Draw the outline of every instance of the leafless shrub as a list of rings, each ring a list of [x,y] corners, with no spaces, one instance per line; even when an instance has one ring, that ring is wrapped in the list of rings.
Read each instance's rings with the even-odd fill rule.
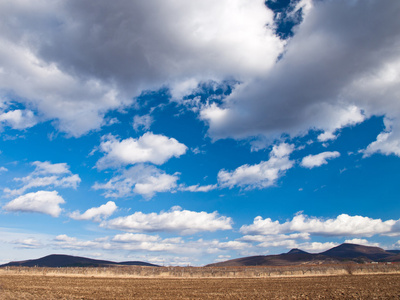
[[[34,267],[8,267],[0,268],[0,274],[20,274],[48,276],[79,276],[86,277],[90,276],[97,277],[155,277],[159,278],[163,277],[180,278],[240,278],[263,277],[286,276],[312,276],[325,275],[356,274],[393,273],[400,273],[400,264],[396,263],[388,264],[384,263],[374,264],[364,264],[348,263],[346,264],[330,264],[308,265],[286,266],[256,266],[234,267],[156,267],[134,266],[102,267],[74,267],[56,268]]]

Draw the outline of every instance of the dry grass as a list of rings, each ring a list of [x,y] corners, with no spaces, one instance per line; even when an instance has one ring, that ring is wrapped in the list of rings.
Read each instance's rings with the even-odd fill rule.
[[[361,264],[349,263],[347,264],[337,264],[305,265],[270,267],[266,266],[244,267],[152,267],[130,266],[106,267],[99,268],[85,267],[52,268],[40,267],[12,267],[0,268],[0,275],[35,275],[84,277],[88,276],[101,277],[141,277],[164,278],[238,278],[297,276],[315,276],[355,274],[400,273],[400,264],[396,263],[390,264]]]
[[[121,299],[392,299],[400,297],[400,274],[390,274],[326,276],[316,276],[253,278],[127,278],[111,277],[107,278],[95,277],[33,275],[29,274],[9,275],[0,275],[0,299]]]

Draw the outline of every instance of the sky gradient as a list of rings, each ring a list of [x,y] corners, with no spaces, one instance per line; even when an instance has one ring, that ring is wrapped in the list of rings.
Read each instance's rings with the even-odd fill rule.
[[[324,0],[260,1],[256,0],[150,1],[50,1],[0,0],[0,245],[0,263],[35,258],[54,253],[120,261],[139,260],[162,265],[201,265],[243,256],[282,253],[296,247],[311,252],[320,252],[344,242],[378,246],[388,249],[400,249],[399,169],[400,165],[400,2],[388,0]]]

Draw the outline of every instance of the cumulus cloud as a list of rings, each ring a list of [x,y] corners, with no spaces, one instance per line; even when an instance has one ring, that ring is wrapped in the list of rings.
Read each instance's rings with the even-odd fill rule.
[[[186,82],[197,82],[210,79],[222,79],[233,76],[240,80],[263,73],[271,67],[283,49],[284,43],[273,33],[273,13],[265,7],[264,1],[233,0],[190,2],[182,0],[142,2],[117,0],[112,5],[107,1],[92,3],[77,1],[58,1],[38,0],[35,4],[24,1],[3,2],[0,7],[1,32],[0,51],[0,89],[11,91],[23,102],[36,108],[46,119],[55,119],[59,129],[76,137],[101,126],[105,112],[132,104],[132,97],[139,95],[142,90],[154,89],[169,83],[173,95],[181,95],[187,86]]]
[[[301,166],[312,169],[310,168],[318,167],[322,165],[326,164],[329,162],[326,160],[336,158],[340,156],[340,153],[336,151],[331,152],[327,151],[328,152],[323,152],[316,155],[309,155],[303,158],[301,162]]]
[[[7,203],[3,208],[5,210],[15,212],[23,212],[40,213],[47,214],[53,217],[58,217],[62,210],[59,205],[65,203],[64,199],[59,195],[57,191],[37,191],[39,192],[25,194]]]
[[[153,197],[156,193],[172,191],[177,187],[176,183],[178,179],[177,174],[171,175],[167,174],[163,171],[153,166],[139,164],[122,171],[122,174],[114,176],[107,182],[103,184],[99,183],[95,183],[92,188],[95,190],[105,190],[104,196],[108,198],[111,197],[115,198],[131,196],[137,194],[149,199]]]
[[[264,235],[294,233],[307,233],[312,235],[327,236],[348,236],[369,237],[375,235],[388,235],[399,234],[399,220],[389,220],[383,221],[380,219],[373,219],[368,217],[358,216],[350,216],[346,214],[342,214],[333,219],[312,218],[298,213],[292,220],[281,223],[268,218],[264,219],[259,216],[254,219],[253,224],[247,225],[243,225],[240,229],[241,233],[253,235]]]
[[[0,124],[2,124],[11,127],[11,128],[20,130],[32,127],[37,124],[37,119],[34,114],[31,110],[21,110],[17,109],[19,110],[13,110],[6,112],[0,114]]]
[[[102,205],[99,207],[94,207],[87,210],[83,213],[81,215],[79,211],[74,211],[73,213],[69,214],[69,217],[76,220],[93,220],[97,222],[99,222],[103,219],[107,218],[113,214],[117,209],[118,208],[114,202],[112,201],[108,201],[107,203]]]
[[[112,135],[106,136],[100,145],[100,150],[106,154],[97,163],[97,167],[100,169],[140,163],[150,162],[154,164],[160,165],[164,163],[172,157],[178,157],[186,153],[187,147],[183,144],[179,143],[176,139],[167,137],[163,135],[158,135],[151,132],[147,132],[137,139],[130,138],[120,141]]]
[[[277,180],[285,174],[286,170],[290,169],[295,163],[289,159],[289,156],[294,149],[293,145],[282,143],[282,144],[274,146],[272,150],[268,161],[262,161],[261,163],[253,165],[243,165],[231,172],[224,170],[219,171],[218,178],[219,186],[232,188],[235,186],[243,187],[247,189],[260,188],[266,188],[275,185]]]
[[[376,141],[372,142],[366,149],[360,151],[363,155],[363,157],[368,157],[376,153],[380,153],[386,155],[395,155],[400,156],[400,125],[393,121],[386,118],[384,121],[385,125],[385,130],[377,136]]]
[[[31,164],[35,166],[35,170],[25,177],[18,178],[14,178],[15,182],[22,183],[22,187],[17,189],[4,188],[4,192],[12,196],[22,194],[28,190],[34,188],[51,186],[54,187],[71,188],[76,189],[81,181],[80,177],[76,174],[72,174],[69,167],[66,163],[61,163],[53,164],[47,161],[43,162],[36,161]]]
[[[134,214],[124,217],[115,218],[101,223],[101,226],[104,227],[132,232],[178,232],[182,234],[190,234],[198,232],[207,231],[227,230],[232,229],[232,219],[225,216],[219,216],[217,212],[209,213],[203,211],[199,212],[183,210],[179,207],[174,207],[171,211],[156,213],[151,213],[147,214],[140,212],[135,212]]]
[[[209,124],[209,133],[214,139],[232,137],[237,139],[260,135],[265,135],[271,140],[278,138],[284,133],[294,136],[302,136],[310,130],[321,129],[324,133],[318,137],[322,141],[335,138],[335,133],[342,128],[356,124],[373,115],[384,116],[393,123],[367,150],[367,154],[378,153],[399,155],[400,104],[398,97],[400,90],[400,72],[398,67],[400,63],[399,47],[400,39],[397,29],[400,25],[400,20],[396,17],[400,10],[400,4],[392,1],[342,1],[317,1],[310,7],[301,24],[297,26],[294,36],[289,40],[282,58],[268,71],[261,76],[247,81],[240,85],[219,105],[213,103],[203,107],[199,116]]]

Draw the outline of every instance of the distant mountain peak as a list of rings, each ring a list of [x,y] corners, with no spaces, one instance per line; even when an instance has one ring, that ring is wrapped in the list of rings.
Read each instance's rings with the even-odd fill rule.
[[[309,254],[308,252],[301,250],[297,248],[295,248],[291,249],[288,253],[287,251],[287,254]]]
[[[336,257],[349,258],[366,257],[372,260],[379,260],[393,255],[393,253],[388,252],[381,248],[374,246],[367,246],[356,244],[344,243],[340,245],[330,249],[320,254]]]

